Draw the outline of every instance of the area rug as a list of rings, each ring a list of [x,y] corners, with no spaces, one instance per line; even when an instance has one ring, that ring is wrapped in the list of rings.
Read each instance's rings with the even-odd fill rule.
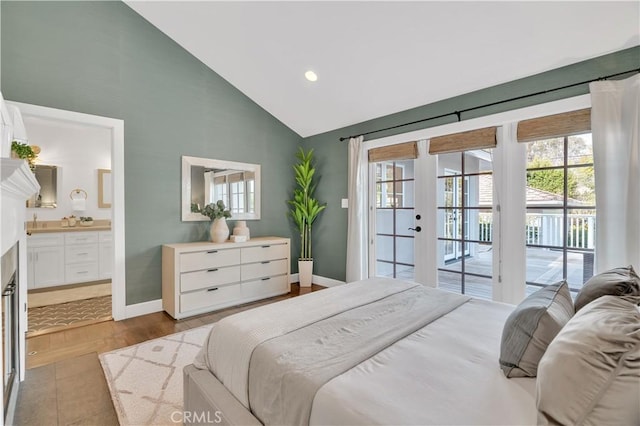
[[[174,425],[182,422],[183,392],[183,367],[192,363],[213,324],[210,324],[183,332],[170,335],[99,355],[100,361],[105,374],[111,395],[120,424],[124,426],[135,425]]]

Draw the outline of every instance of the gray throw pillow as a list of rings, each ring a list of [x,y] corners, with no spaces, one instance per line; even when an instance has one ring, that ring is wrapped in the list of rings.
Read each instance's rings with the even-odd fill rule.
[[[587,281],[576,297],[575,302],[575,308],[576,312],[592,301],[605,295],[621,296],[626,295],[636,296],[640,295],[640,279],[631,265],[631,266],[615,268],[596,275]]]
[[[555,284],[544,287],[529,296],[517,306],[508,318],[503,329],[499,363],[504,374],[508,377],[536,377],[538,364],[546,349],[553,339],[574,314],[573,302],[566,281],[562,281]]]
[[[577,312],[550,344],[540,362],[536,384],[536,400],[538,412],[538,424],[587,425],[640,425],[640,311],[637,305],[640,301],[640,296],[612,296],[608,295],[599,298]]]

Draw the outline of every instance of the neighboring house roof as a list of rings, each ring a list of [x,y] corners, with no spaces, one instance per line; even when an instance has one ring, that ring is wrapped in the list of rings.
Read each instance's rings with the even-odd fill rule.
[[[559,206],[563,204],[563,196],[539,189],[528,186],[526,188],[526,200],[528,205],[555,206]],[[493,203],[493,186],[492,175],[479,175],[479,206],[491,206]],[[572,205],[579,206],[585,205],[585,203],[576,199],[568,198],[568,203]]]

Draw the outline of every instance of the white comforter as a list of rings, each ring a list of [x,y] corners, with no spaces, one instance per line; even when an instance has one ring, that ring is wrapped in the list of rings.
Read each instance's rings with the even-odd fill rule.
[[[477,300],[472,300],[441,318],[383,350],[373,357],[326,383],[317,393],[313,403],[310,424],[465,424],[536,424],[535,379],[506,379],[501,371],[498,362],[501,330],[513,306]],[[241,403],[248,407],[248,371],[253,349],[261,343],[342,311],[346,308],[360,306],[417,285],[397,280],[369,279],[265,306],[228,317],[217,323],[195,362],[196,367],[209,369]]]
[[[507,379],[501,371],[498,362],[502,327],[513,306],[474,299],[417,332],[400,341],[352,369],[328,382],[316,393],[309,424],[322,425],[382,424],[445,425],[536,425],[535,390],[535,379],[525,378]]]

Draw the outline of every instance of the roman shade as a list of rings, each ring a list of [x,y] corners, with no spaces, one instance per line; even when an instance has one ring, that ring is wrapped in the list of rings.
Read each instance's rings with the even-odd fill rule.
[[[518,123],[517,136],[518,142],[527,142],[583,133],[591,130],[591,108],[585,109],[525,120]]]
[[[497,140],[496,135],[497,131],[497,127],[489,127],[432,138],[429,144],[429,154],[443,154],[447,153],[481,149],[495,148],[497,145]]]
[[[368,158],[369,162],[392,161],[415,159],[418,157],[417,141],[403,143],[372,149],[368,151]]]

